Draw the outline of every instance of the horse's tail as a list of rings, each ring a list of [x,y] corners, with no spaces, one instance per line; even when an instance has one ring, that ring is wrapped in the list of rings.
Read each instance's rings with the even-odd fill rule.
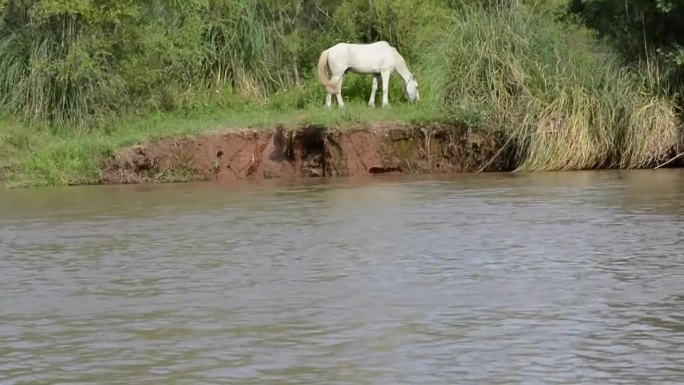
[[[328,77],[327,71],[328,59],[328,50],[324,50],[320,55],[317,67],[318,71],[318,76],[320,81],[325,87],[328,93],[336,93],[336,83],[333,83]]]

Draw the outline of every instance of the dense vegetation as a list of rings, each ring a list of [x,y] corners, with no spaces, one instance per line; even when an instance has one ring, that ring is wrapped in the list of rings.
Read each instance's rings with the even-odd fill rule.
[[[601,36],[608,37],[615,46],[628,58],[643,58],[655,54],[661,55],[668,60],[680,65],[684,65],[684,0],[573,0],[570,5],[570,13],[579,16],[583,22],[599,32]]]
[[[9,155],[0,161],[0,175],[21,184],[58,184],[98,181],[99,159],[119,146],[145,139],[212,128],[220,124],[266,126],[278,121],[300,122],[312,119],[330,123],[388,118],[418,120],[448,119],[475,127],[506,129],[514,140],[521,169],[532,170],[651,166],[673,155],[681,133],[677,102],[681,92],[681,67],[684,62],[684,0],[319,0],[0,0],[0,114],[6,122],[0,130],[0,150]],[[347,111],[323,111],[324,90],[316,81],[314,68],[319,52],[338,41],[370,42],[382,39],[398,47],[420,80],[422,102],[417,106],[400,105],[402,83],[394,76],[390,103],[397,106],[392,114],[378,110],[370,112],[363,106],[370,91],[370,79],[352,75],[345,83],[344,96],[352,102]]]
[[[410,56],[416,48],[416,28],[430,17],[413,18],[414,8],[411,1],[386,2],[344,1],[282,0],[161,0],[139,1],[101,0],[45,0],[3,1],[0,40],[0,106],[11,113],[35,121],[53,121],[84,129],[113,113],[157,110],[170,111],[218,105],[230,108],[239,107],[245,100],[260,102],[273,97],[275,92],[310,82],[313,64],[322,50],[335,41],[369,41],[385,38],[397,45]],[[296,105],[300,107],[313,99],[294,96]],[[436,15],[443,11],[445,6],[427,11]],[[424,4],[426,10],[440,2],[432,1]]]

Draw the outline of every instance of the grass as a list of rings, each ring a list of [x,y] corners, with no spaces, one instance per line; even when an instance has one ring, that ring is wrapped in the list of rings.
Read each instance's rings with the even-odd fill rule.
[[[273,109],[236,111],[217,111],[210,113],[183,114],[175,113],[160,113],[139,117],[130,117],[109,123],[106,128],[79,133],[66,129],[56,131],[44,126],[31,126],[7,119],[0,120],[0,152],[7,155],[0,158],[0,179],[6,187],[24,187],[99,183],[102,179],[102,162],[121,148],[128,146],[171,137],[180,137],[218,130],[259,129],[272,129],[279,125],[294,128],[307,124],[316,124],[331,128],[344,129],[363,126],[378,122],[422,123],[446,120],[449,116],[425,104],[417,105],[394,103],[387,109],[377,108],[371,109],[357,100],[347,101],[344,109],[340,110],[335,106],[330,111],[322,105],[284,112]]]

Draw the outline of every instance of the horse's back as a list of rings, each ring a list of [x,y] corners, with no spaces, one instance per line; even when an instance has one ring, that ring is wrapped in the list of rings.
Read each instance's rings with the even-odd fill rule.
[[[383,69],[383,67],[393,67],[394,63],[394,55],[396,51],[388,42],[384,41],[369,43],[339,43],[328,49],[329,60],[329,64],[338,63],[342,66],[347,66],[353,69],[362,72],[377,72]]]
[[[356,44],[356,45],[363,46],[373,49],[384,48],[392,48],[392,47],[388,42],[383,40],[384,41],[379,41],[371,43],[360,44]]]
[[[386,51],[391,52],[394,48],[386,41],[377,41],[379,42],[367,43],[340,43],[335,46],[340,46],[350,50],[354,52],[364,52],[362,53],[371,52],[381,52]]]

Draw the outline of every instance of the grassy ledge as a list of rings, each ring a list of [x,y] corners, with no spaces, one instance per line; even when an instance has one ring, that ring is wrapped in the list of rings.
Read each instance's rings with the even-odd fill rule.
[[[310,124],[339,129],[362,128],[377,122],[409,124],[418,124],[447,121],[449,115],[415,105],[397,104],[387,109],[371,109],[359,103],[348,103],[342,111],[335,108],[329,110],[323,106],[285,112],[270,110],[237,112],[232,111],[216,112],[208,114],[184,115],[169,113],[161,113],[143,117],[122,119],[112,124],[108,130],[96,130],[79,134],[68,132],[55,132],[46,127],[27,125],[5,119],[0,125],[0,152],[7,155],[0,159],[0,178],[6,187],[21,187],[88,184],[99,184],[102,180],[102,165],[104,160],[123,147],[162,139],[207,133],[213,131],[227,131],[242,129],[272,129],[280,125],[291,129]]]

